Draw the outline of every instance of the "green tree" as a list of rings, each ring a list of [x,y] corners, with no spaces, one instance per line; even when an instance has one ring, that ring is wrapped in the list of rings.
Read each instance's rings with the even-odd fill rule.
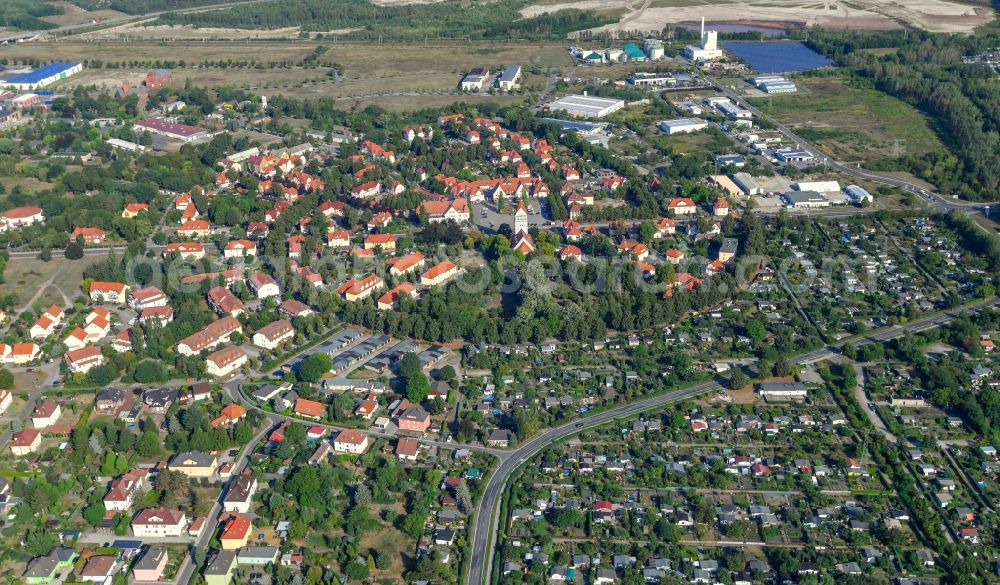
[[[0,368],[0,388],[5,389],[12,389],[14,386],[14,377],[12,373],[5,368]]]
[[[517,409],[514,415],[514,432],[521,441],[533,435],[538,431],[539,425],[538,417],[536,412],[525,409]]]
[[[83,258],[84,253],[83,248],[79,243],[75,242],[71,242],[65,247],[64,254],[66,258],[71,260],[75,260]]]
[[[409,352],[402,357],[399,364],[399,373],[402,378],[407,379],[416,374],[422,371],[422,369],[419,358],[415,352]]]
[[[253,427],[248,423],[244,421],[241,421],[236,424],[233,430],[233,440],[236,445],[246,445],[252,440],[254,433]]]
[[[155,362],[151,360],[143,360],[136,368],[134,376],[136,382],[148,384],[148,383],[161,382],[165,381],[167,377],[163,367],[159,362]]]
[[[438,378],[442,381],[446,382],[450,382],[456,379],[457,374],[453,366],[447,365],[439,370],[438,374]]]
[[[583,514],[578,510],[564,507],[554,514],[552,518],[552,524],[559,528],[568,528],[579,525],[583,520]]]
[[[369,574],[369,572],[367,564],[360,562],[351,562],[347,569],[347,578],[351,581],[361,581],[367,578]]]
[[[426,400],[430,390],[430,383],[428,377],[423,372],[418,370],[410,376],[406,378],[406,384],[407,398],[413,403],[419,404]]]
[[[102,499],[96,499],[96,500],[83,509],[82,515],[85,521],[92,526],[97,526],[103,521],[106,510]]]
[[[105,454],[102,464],[101,469],[101,474],[110,476],[115,474],[115,454],[109,450]]]
[[[118,453],[115,458],[114,464],[115,470],[118,474],[121,474],[128,470],[128,460],[126,456],[122,453]]]
[[[332,366],[332,360],[328,354],[320,352],[310,355],[301,362],[297,373],[297,377],[300,381],[307,382],[316,382],[320,380],[322,376],[331,370]]]
[[[648,244],[652,242],[655,238],[656,232],[656,228],[652,222],[648,221],[642,221],[639,226],[639,238],[640,242]]]
[[[297,447],[303,445],[306,440],[306,433],[305,426],[298,424],[291,424],[285,429],[284,436],[284,441],[293,446]]]
[[[143,432],[139,441],[137,449],[140,455],[146,458],[150,458],[158,456],[162,453],[162,447],[158,432],[152,428],[146,428]]]
[[[41,556],[49,554],[58,544],[56,536],[41,527],[36,526],[28,530],[24,540],[25,544],[24,551],[33,556]]]

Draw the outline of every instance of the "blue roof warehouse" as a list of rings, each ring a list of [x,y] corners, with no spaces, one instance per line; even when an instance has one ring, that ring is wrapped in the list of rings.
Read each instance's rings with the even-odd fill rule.
[[[83,63],[54,62],[28,73],[14,74],[5,74],[1,81],[0,85],[14,89],[29,91],[44,87],[83,71]]]

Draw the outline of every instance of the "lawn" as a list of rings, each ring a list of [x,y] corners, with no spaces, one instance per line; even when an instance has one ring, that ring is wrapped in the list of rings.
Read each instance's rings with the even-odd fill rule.
[[[851,87],[844,78],[801,78],[796,80],[800,87],[800,93],[749,99],[751,103],[794,129],[802,138],[811,142],[826,153],[843,162],[861,162],[908,155],[923,155],[933,151],[943,151],[944,147],[932,129],[927,118],[911,106],[902,101],[876,90]]]
[[[13,259],[8,262],[4,274],[6,281],[3,286],[4,290],[15,294],[18,299],[18,309],[22,309],[28,303],[42,307],[46,307],[54,303],[64,307],[70,305],[76,297],[81,295],[80,284],[85,268],[95,262],[102,260],[102,256],[89,256],[79,260],[70,261],[54,253],[52,261],[42,262],[36,259]]]

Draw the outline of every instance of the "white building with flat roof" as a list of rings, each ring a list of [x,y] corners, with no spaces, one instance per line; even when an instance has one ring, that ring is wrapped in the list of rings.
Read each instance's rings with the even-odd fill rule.
[[[560,111],[566,111],[570,116],[584,118],[601,118],[624,108],[625,104],[624,100],[612,98],[602,98],[585,95],[571,95],[555,100],[548,105],[548,109],[553,112]]]
[[[814,160],[814,156],[808,151],[789,148],[781,148],[774,151],[774,156],[780,161],[784,163],[801,162],[808,162]]]
[[[856,185],[849,185],[843,188],[843,192],[853,204],[860,205],[866,203],[871,203],[873,200],[873,196],[865,189]]]
[[[806,181],[794,183],[792,186],[793,189],[799,191],[815,191],[823,193],[826,192],[839,192],[841,189],[839,182],[831,180],[827,181]]]
[[[659,128],[669,135],[685,133],[691,133],[705,129],[709,124],[705,121],[700,119],[680,118],[681,119],[668,120],[660,122]]]
[[[786,80],[782,80],[776,81],[763,82],[757,85],[758,89],[768,94],[785,93],[792,93],[797,92],[797,87],[794,82]]]
[[[105,141],[113,148],[115,148],[130,151],[136,151],[141,152],[146,150],[146,147],[137,143],[123,140],[116,138],[110,138]]]
[[[638,87],[647,86],[673,86],[677,84],[677,79],[672,74],[668,73],[642,72],[636,72],[629,76],[627,80],[630,85]]]
[[[782,197],[788,207],[796,209],[825,208],[830,206],[830,201],[820,193],[815,191],[789,191],[784,193]]]
[[[748,119],[752,117],[752,113],[748,110],[744,109],[732,102],[722,102],[715,106],[720,113],[730,118],[739,119]]]
[[[509,66],[503,70],[496,80],[495,84],[498,89],[504,91],[510,91],[517,88],[521,78],[522,71],[521,66],[516,64]]]
[[[740,189],[748,196],[759,195],[763,193],[763,189],[754,179],[749,173],[743,172],[733,174],[733,180]]]

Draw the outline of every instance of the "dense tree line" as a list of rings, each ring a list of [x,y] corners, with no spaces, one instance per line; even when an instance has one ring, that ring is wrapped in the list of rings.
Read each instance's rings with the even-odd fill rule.
[[[291,0],[283,3],[265,3],[190,14],[168,14],[160,17],[160,21],[167,24],[186,24],[208,27],[226,27],[271,29],[300,25],[304,30],[323,31],[334,29],[359,29],[342,36],[351,38],[368,39],[418,40],[428,38],[564,38],[568,32],[600,26],[609,20],[590,11],[567,9],[522,19],[519,11],[527,3],[521,0],[502,0],[498,2],[464,4],[454,1],[425,4],[378,4],[365,0]]]
[[[41,18],[64,14],[64,9],[51,3],[34,0],[6,0],[0,4],[0,22],[5,28],[17,30],[38,30],[55,28],[55,25]]]

